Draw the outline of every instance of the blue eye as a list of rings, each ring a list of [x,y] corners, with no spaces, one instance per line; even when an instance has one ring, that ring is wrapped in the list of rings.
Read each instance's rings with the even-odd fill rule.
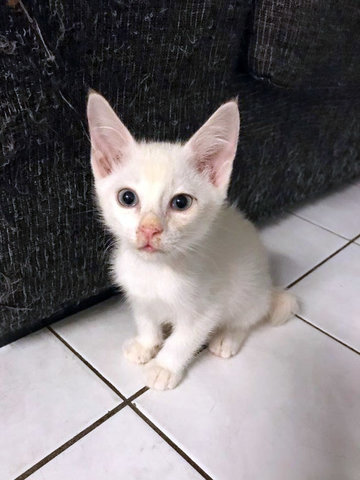
[[[138,197],[136,193],[133,190],[129,189],[123,189],[119,191],[118,196],[118,200],[121,205],[125,207],[130,208],[136,206],[138,203]]]
[[[194,198],[187,194],[179,194],[174,196],[170,203],[171,208],[175,210],[183,211],[189,209],[191,206]]]

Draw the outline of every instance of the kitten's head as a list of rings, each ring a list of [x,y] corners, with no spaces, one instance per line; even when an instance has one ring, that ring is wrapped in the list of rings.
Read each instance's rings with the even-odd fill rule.
[[[101,95],[93,92],[89,95],[87,110],[91,140],[91,162],[97,197],[105,222],[115,236],[121,239],[123,245],[136,251],[145,258],[158,258],[165,255],[175,255],[195,246],[207,232],[213,220],[225,201],[239,134],[239,113],[236,101],[231,101],[222,105],[198,131],[185,144],[152,142],[137,142],[117,116],[108,103]]]

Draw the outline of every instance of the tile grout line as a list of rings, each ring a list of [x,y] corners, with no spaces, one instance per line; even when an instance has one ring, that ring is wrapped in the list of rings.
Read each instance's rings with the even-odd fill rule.
[[[14,480],[23,480],[27,478],[35,472],[55,458],[77,442],[117,413],[129,404],[125,401],[111,410],[106,414],[101,417],[96,421],[77,434],[45,457],[16,478]]]
[[[93,423],[64,443],[20,475],[14,479],[17,480],[23,480],[48,463],[94,430],[127,406],[130,406],[130,403],[135,400],[141,395],[147,391],[149,387],[143,387],[128,398],[101,417]]]
[[[52,333],[75,355],[112,390],[123,400],[122,407],[128,406],[164,440],[168,444],[200,474],[204,478],[207,480],[212,480],[212,478],[199,466],[181,449],[141,412],[137,409],[136,405],[130,403],[135,400],[150,389],[145,386],[134,394],[128,398],[124,397],[117,388],[113,385],[96,369],[50,326],[47,326],[48,330]],[[34,466],[23,474],[14,480],[22,480],[40,468],[69,447],[88,433],[97,427],[98,425],[92,424],[96,425],[88,431],[84,431],[79,434],[39,462]],[[105,418],[99,425],[108,419]]]
[[[82,362],[94,373],[112,390],[120,397],[120,399],[127,403],[132,401],[137,398],[148,390],[149,390],[149,387],[145,386],[140,389],[129,397],[126,397],[108,380],[91,364],[79,353],[60,335],[50,326],[45,327],[52,333]]]
[[[191,466],[206,480],[214,480],[193,460],[174,442],[158,427],[140,410],[137,408],[136,404],[129,403],[129,407],[156,433],[174,450]]]
[[[323,226],[318,224],[313,221],[307,219],[291,211],[287,211],[288,214],[295,216],[295,217],[304,221],[310,224],[320,228],[325,231],[334,235],[346,241],[349,241],[349,239],[340,234],[329,229]]]
[[[148,387],[144,387],[136,392],[126,400],[108,412],[93,423],[74,436],[59,447],[43,458],[24,472],[15,478],[15,480],[24,480],[51,461],[83,438],[111,418],[116,414],[127,406],[133,410],[151,429],[161,437],[163,441],[169,445],[174,450],[193,468],[206,480],[212,480],[212,478],[198,465],[179,447],[137,408],[136,404],[131,403],[148,390]]]
[[[154,424],[141,412],[137,409],[136,405],[130,403],[150,389],[146,385],[131,396],[127,398],[109,381],[79,353],[60,335],[49,325],[47,329],[60,341],[101,380],[113,391],[118,395],[123,402],[120,406],[115,408],[115,410],[121,406],[122,408],[128,406],[164,440],[168,444],[204,478],[207,480],[212,480],[212,478],[199,466],[163,432]],[[14,480],[22,480],[24,479],[50,461],[84,436],[116,413],[118,412],[114,410],[114,413],[98,423],[101,419],[94,423],[93,428],[89,427],[62,446],[46,457],[20,476]]]
[[[82,362],[103,382],[115,393],[119,396],[121,400],[126,401],[127,399],[111,382],[107,379],[77,351],[60,335],[50,326],[45,327],[60,341]]]
[[[301,315],[295,314],[294,316],[298,318],[300,320],[304,322],[309,325],[309,326],[314,328],[327,336],[353,352],[360,355],[360,351],[359,351],[337,338],[321,328],[302,317]]]
[[[292,282],[284,288],[289,289],[296,284],[309,275],[314,271],[347,247],[355,242],[360,238],[360,233],[358,235],[347,241],[347,243],[334,252],[312,268]],[[295,318],[296,317],[310,326],[316,329],[355,353],[360,354],[360,352],[353,348],[319,327],[302,317],[301,315],[295,314]]]
[[[135,400],[139,397],[144,393],[148,391],[149,389],[149,387],[145,386],[143,387],[127,399],[127,403],[130,404],[131,404],[131,402]]]
[[[350,245],[354,243],[360,236],[360,235],[357,235],[357,236],[348,241],[342,246],[327,257],[318,263],[313,267],[295,280],[289,284],[284,288],[289,289],[316,270],[325,263]]]

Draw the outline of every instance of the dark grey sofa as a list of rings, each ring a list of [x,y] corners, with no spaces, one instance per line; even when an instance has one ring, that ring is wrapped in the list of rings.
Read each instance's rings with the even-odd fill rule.
[[[360,7],[357,1],[239,0],[190,0],[186,2],[137,0],[130,2],[115,0],[93,1],[7,0],[0,9],[0,346],[114,293],[106,268],[108,239],[97,219],[93,206],[87,130],[85,119],[85,101],[88,88],[92,87],[106,96],[136,136],[170,140],[187,138],[225,100],[238,95],[242,119],[241,138],[229,195],[254,221],[274,215],[290,206],[360,175],[359,74],[359,30]]]

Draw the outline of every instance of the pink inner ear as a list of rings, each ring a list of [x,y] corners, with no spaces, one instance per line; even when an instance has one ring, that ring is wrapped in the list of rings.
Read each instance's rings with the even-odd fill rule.
[[[211,160],[209,159],[201,159],[197,160],[196,161],[196,166],[199,173],[206,173],[211,183],[217,186],[217,179],[216,170],[213,165]]]
[[[98,154],[95,160],[101,163],[104,170],[108,171],[110,173],[113,166],[120,163],[123,159],[125,152],[129,145],[129,140],[122,133],[122,132],[111,127],[102,127],[94,127],[91,131],[91,137],[93,148]]]
[[[89,97],[87,111],[92,148],[92,167],[95,176],[104,177],[108,175],[113,170],[114,166],[122,162],[128,150],[135,142],[130,133],[114,112],[106,100],[100,95],[96,93],[92,93]]]
[[[106,158],[100,151],[92,149],[91,156],[91,162],[93,171],[95,176],[102,178],[105,177],[111,173],[111,166],[107,160],[106,159]]]
[[[206,173],[210,181],[213,185],[217,187],[221,185],[222,176],[226,167],[231,166],[231,162],[226,161],[226,156],[221,150],[218,152],[214,151],[207,155],[205,153],[202,157],[201,155],[196,159],[196,163],[197,169],[200,173]],[[231,153],[228,155],[231,156]]]
[[[227,187],[230,178],[233,160],[236,152],[240,121],[238,108],[236,102],[230,101],[219,108],[210,118],[191,138],[185,147],[189,149],[195,161],[196,167],[199,172],[207,174],[210,182],[215,186],[224,189]]]

